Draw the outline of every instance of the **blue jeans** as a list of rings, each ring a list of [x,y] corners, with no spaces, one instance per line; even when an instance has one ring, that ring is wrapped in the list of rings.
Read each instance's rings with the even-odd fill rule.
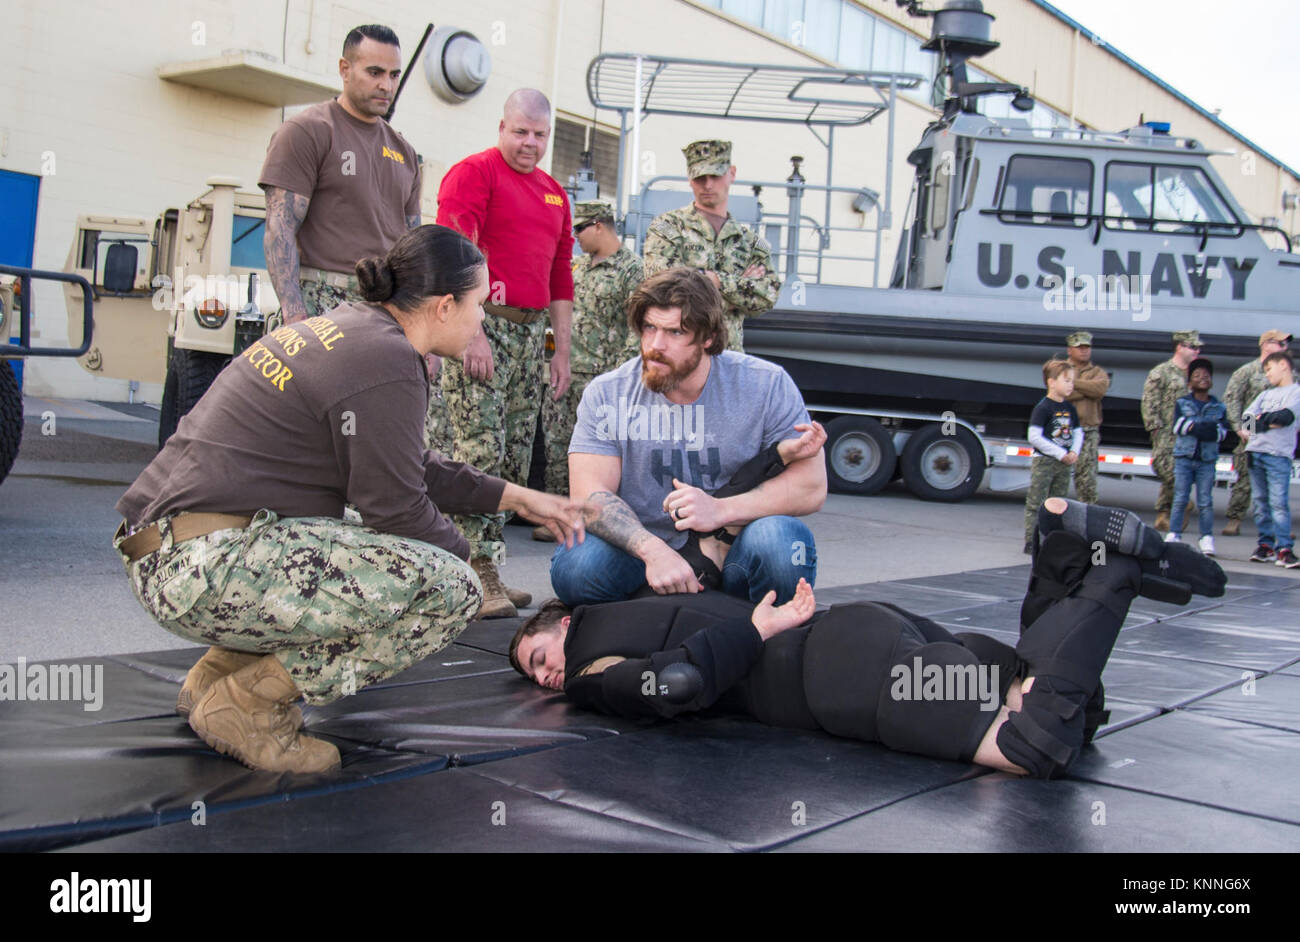
[[[1215,481],[1215,462],[1199,460],[1193,457],[1175,456],[1174,495],[1170,518],[1170,532],[1180,536],[1183,530],[1185,509],[1194,481],[1196,488],[1196,502],[1199,513],[1199,528],[1201,536],[1213,535],[1213,489]]]
[[[770,589],[777,591],[777,605],[792,598],[800,577],[815,585],[816,551],[812,533],[804,523],[793,517],[772,516],[758,519],[745,526],[730,548],[722,568],[722,591],[757,603]],[[588,533],[584,542],[570,549],[560,545],[553,556],[550,570],[552,585],[558,598],[569,607],[628,599],[646,584],[645,564],[637,558]]]
[[[1291,530],[1291,516],[1289,508],[1289,492],[1292,464],[1292,459],[1287,456],[1270,455],[1257,452],[1247,452],[1249,458],[1254,520],[1259,532],[1259,544],[1273,547],[1277,550],[1292,547]]]

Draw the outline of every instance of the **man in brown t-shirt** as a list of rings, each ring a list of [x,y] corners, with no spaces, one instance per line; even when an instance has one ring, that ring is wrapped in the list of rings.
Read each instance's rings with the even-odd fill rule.
[[[361,257],[383,255],[404,232],[421,224],[421,174],[418,156],[412,146],[383,119],[391,104],[402,68],[397,36],[387,27],[370,25],[354,28],[347,36],[338,68],[345,88],[339,98],[315,105],[290,118],[273,134],[259,181],[267,196],[267,222],[264,243],[267,266],[286,324],[324,314],[345,301],[362,301],[353,268]],[[426,442],[441,453],[450,453],[451,443],[438,377],[440,359],[431,353],[425,360],[432,382],[426,425]]]
[[[382,119],[391,104],[401,67],[397,36],[384,26],[363,26],[349,32],[338,67],[344,88],[339,98],[310,107],[286,121],[272,137],[259,181],[267,196],[267,224],[264,244],[268,270],[287,324],[326,312],[314,304],[322,293],[335,305],[345,300],[360,301],[353,270],[360,257],[384,254],[404,232],[420,224],[420,169],[414,148]],[[316,283],[335,290],[335,298],[315,288]]]

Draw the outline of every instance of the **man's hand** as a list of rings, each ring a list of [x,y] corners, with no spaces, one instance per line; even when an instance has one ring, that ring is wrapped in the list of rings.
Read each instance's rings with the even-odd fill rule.
[[[663,503],[663,509],[674,519],[674,527],[678,530],[693,530],[703,532],[712,532],[729,523],[724,517],[721,501],[711,496],[699,488],[688,485],[674,478],[673,483],[675,489],[668,494]]]
[[[654,544],[647,546],[643,557],[646,567],[646,580],[651,589],[660,595],[684,593],[696,593],[704,590],[693,569],[681,555],[662,541],[656,539]]]
[[[805,624],[815,611],[815,600],[812,588],[805,579],[801,578],[792,599],[780,607],[773,607],[776,596],[775,590],[769,591],[755,608],[751,620],[760,635],[765,641],[781,632]]]
[[[441,358],[437,354],[429,353],[424,357],[429,378],[431,384],[437,382],[441,366]]]
[[[742,273],[742,277],[749,278],[760,278],[765,276],[767,271],[764,265],[756,262],[748,266]]]
[[[810,424],[799,424],[794,426],[795,430],[803,433],[799,438],[782,441],[778,445],[778,452],[783,463],[788,466],[796,461],[814,457],[823,446],[828,438],[823,426],[815,421]]]
[[[491,349],[484,331],[480,328],[466,351],[463,361],[465,371],[471,378],[483,382],[490,381],[494,374],[494,363]]]
[[[550,382],[553,400],[558,401],[565,393],[569,387],[571,380],[571,373],[568,351],[562,353],[557,349],[550,362]]]
[[[708,270],[703,272],[713,283],[715,287],[721,290],[720,278],[717,272],[710,270]]]
[[[585,528],[583,520],[584,503],[567,498],[528,489],[507,482],[499,509],[515,511],[529,520],[545,527],[561,543],[570,549],[585,539]]]
[[[1077,463],[1079,456],[1077,453],[1069,452],[1061,459],[1064,464],[1071,466]]]

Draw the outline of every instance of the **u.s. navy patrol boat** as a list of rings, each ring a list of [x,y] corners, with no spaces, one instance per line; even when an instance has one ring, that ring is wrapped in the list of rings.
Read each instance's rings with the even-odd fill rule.
[[[1027,89],[1009,84],[969,81],[966,62],[999,46],[990,37],[992,18],[977,0],[953,0],[938,11],[921,11],[917,0],[897,0],[913,14],[933,17],[932,39],[923,47],[941,56],[939,79],[949,89],[942,113],[906,158],[916,172],[906,223],[887,286],[869,287],[858,277],[833,279],[829,241],[843,229],[829,224],[832,193],[850,188],[805,183],[798,164],[784,182],[736,181],[733,214],[763,227],[786,280],[774,310],[745,324],[746,351],[778,362],[791,373],[813,411],[831,422],[828,456],[833,487],[868,494],[898,475],[920,496],[957,500],[975,491],[986,467],[1027,466],[1023,448],[1008,440],[1023,437],[1029,411],[1043,393],[1041,363],[1064,349],[1064,336],[1081,327],[1092,332],[1098,361],[1113,374],[1102,437],[1120,471],[1143,473],[1129,446],[1146,444],[1138,406],[1146,373],[1172,352],[1172,331],[1199,330],[1207,354],[1233,367],[1258,354],[1257,337],[1275,327],[1300,334],[1300,260],[1282,229],[1252,222],[1208,159],[1216,153],[1154,121],[1116,133],[1064,128],[1038,129],[1022,118],[994,118],[976,111],[982,97],[1009,94],[1019,112],[1034,107]],[[888,87],[890,106],[898,88],[914,88],[922,76],[844,71],[822,77],[824,100],[812,106],[801,123],[834,129],[845,86]],[[629,213],[629,230],[640,236],[653,215],[668,207],[660,176],[648,182]],[[589,91],[598,107],[618,88],[613,63],[597,59],[589,71]],[[809,102],[817,77],[792,75],[780,106]],[[675,65],[720,71],[725,64],[653,59],[638,64],[646,75]],[[788,212],[769,213],[738,191],[750,187],[768,201],[785,190]],[[738,112],[752,93],[743,74],[726,108]],[[656,113],[653,82],[648,83],[638,110]],[[700,113],[660,98],[660,113]],[[823,193],[827,210],[824,221],[809,217]],[[881,195],[861,190],[866,206],[878,203]],[[718,113],[717,117],[759,118],[753,113]],[[773,106],[771,121],[792,120]],[[893,159],[887,159],[886,201]]]

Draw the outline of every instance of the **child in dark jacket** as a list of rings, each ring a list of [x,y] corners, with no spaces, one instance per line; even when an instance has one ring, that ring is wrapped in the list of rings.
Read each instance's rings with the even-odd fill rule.
[[[1212,364],[1207,358],[1197,358],[1190,363],[1187,370],[1189,394],[1175,401],[1173,418],[1175,475],[1174,495],[1167,541],[1180,542],[1189,495],[1194,482],[1199,515],[1200,549],[1207,556],[1215,555],[1213,536],[1213,490],[1220,442],[1226,437],[1229,428],[1224,404],[1208,392],[1212,384]]]

